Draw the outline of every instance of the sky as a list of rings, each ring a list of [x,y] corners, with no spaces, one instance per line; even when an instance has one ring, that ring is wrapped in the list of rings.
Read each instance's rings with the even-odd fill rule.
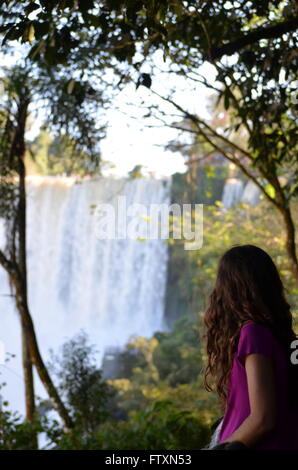
[[[149,171],[161,176],[167,176],[177,172],[184,172],[186,168],[183,155],[165,150],[162,146],[172,139],[177,138],[177,131],[166,127],[152,128],[148,127],[150,121],[142,118],[137,106],[143,101],[165,107],[161,100],[153,95],[151,91],[142,86],[136,91],[134,83],[130,83],[119,95],[116,105],[120,110],[110,110],[108,120],[110,126],[107,133],[107,137],[101,144],[103,159],[111,161],[117,167],[112,171],[116,174],[124,174],[138,164],[142,165]],[[204,118],[208,118],[207,106],[210,93],[204,86],[198,85],[194,91],[186,88],[185,80],[176,76],[170,86],[175,88],[175,99],[189,111],[193,113],[197,113]],[[162,95],[166,95],[169,90],[167,86],[167,79],[164,84],[157,76],[152,75],[152,89]],[[211,80],[214,74],[211,66],[205,64],[201,70]],[[128,112],[135,113],[135,118],[129,118]],[[132,108],[126,104],[132,102],[136,105]],[[173,112],[174,108],[168,106],[169,112]],[[139,113],[140,118],[136,119]]]
[[[151,103],[164,108],[164,103],[142,85],[136,90],[135,83],[129,82],[113,103],[113,108],[107,112],[107,118],[108,126],[106,138],[100,143],[100,147],[103,160],[111,163],[105,166],[104,175],[124,176],[137,165],[142,165],[145,174],[151,173],[158,177],[169,176],[176,172],[184,172],[186,168],[183,155],[166,150],[163,147],[168,141],[177,137],[177,131],[166,127],[150,128],[147,124],[158,124],[143,118],[144,111],[139,108],[143,100],[147,103]],[[208,113],[206,107],[211,92],[202,85],[198,84],[195,89],[189,87],[184,78],[177,76],[171,76],[171,89],[175,90],[175,100],[184,106],[190,112],[199,114],[202,118],[208,118]],[[152,90],[164,96],[168,95],[169,89],[168,78],[158,73],[152,75]],[[36,137],[43,119],[41,114],[39,118],[32,121],[30,127],[25,136],[30,140]],[[0,55],[1,63],[6,66],[14,64],[22,53],[18,49],[18,43],[16,42],[15,54],[9,57]],[[215,72],[210,64],[204,64],[199,70],[209,81],[214,81]],[[157,68],[166,69],[166,65],[162,58],[162,52],[158,52],[155,59]],[[169,106],[168,111],[172,113],[175,109]],[[151,72],[151,70],[144,68],[141,72]]]
[[[156,129],[148,128],[143,119],[136,120],[123,114],[127,107],[127,103],[133,102],[137,105],[133,109],[133,114],[138,113],[137,104],[146,96],[150,101],[150,91],[140,86],[136,92],[134,84],[130,83],[125,90],[121,92],[115,105],[123,111],[110,110],[107,117],[109,125],[106,139],[101,144],[102,159],[110,162],[115,167],[106,171],[106,174],[124,176],[137,165],[142,165],[144,169],[158,176],[168,176],[176,172],[184,172],[186,168],[183,155],[164,150],[161,146],[177,136],[177,131],[174,132],[166,128]],[[177,97],[189,111],[196,113],[200,111],[201,117],[208,117],[206,109],[207,98],[211,93],[202,86],[198,86],[197,95],[194,101],[193,90],[189,91],[185,90],[185,79],[177,77],[173,80],[177,82]],[[165,82],[153,76],[152,88],[161,94],[167,94],[167,87]],[[211,65],[206,64],[202,67],[202,71],[208,79],[214,81],[215,73]],[[164,70],[166,66],[162,58],[164,52],[160,51],[155,54],[156,66]],[[37,14],[38,10],[31,13],[31,20]],[[140,72],[152,72],[144,69]],[[35,131],[36,125],[32,130]]]

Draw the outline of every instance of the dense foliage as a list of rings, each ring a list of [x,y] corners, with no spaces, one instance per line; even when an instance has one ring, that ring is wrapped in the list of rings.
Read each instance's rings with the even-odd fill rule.
[[[59,65],[69,68],[68,91],[83,102],[86,95],[83,80],[72,70],[74,66],[84,71],[82,75],[111,67],[110,63],[125,62],[139,70],[145,60],[149,60],[155,50],[162,49],[171,64],[171,72],[193,78],[215,89],[224,99],[225,108],[232,106],[237,117],[234,126],[244,125],[249,134],[249,145],[253,153],[254,163],[261,169],[277,165],[284,161],[294,163],[297,150],[295,136],[297,130],[294,117],[297,112],[297,102],[296,91],[298,6],[294,0],[286,4],[282,1],[220,1],[176,0],[172,1],[150,0],[119,0],[100,2],[92,0],[84,2],[58,0],[34,2],[29,1],[5,0],[0,11],[3,21],[2,31],[5,44],[16,38],[32,46],[28,56],[35,61],[45,61],[51,67]],[[207,78],[198,74],[199,66],[207,61],[215,67],[218,86],[209,83]],[[131,71],[119,68],[121,83]],[[228,60],[221,60],[226,56],[233,56]],[[291,192],[298,189],[291,186]]]
[[[241,205],[227,211],[216,201],[221,193],[226,168],[203,168],[196,174],[176,177],[173,192],[175,202],[204,202],[204,245],[200,251],[185,251],[179,242],[170,244],[169,289],[167,297],[167,318],[171,327],[171,332],[158,332],[151,338],[133,338],[118,358],[118,375],[106,381],[96,363],[93,350],[83,335],[65,345],[60,356],[55,356],[53,373],[74,422],[74,427],[67,433],[48,415],[46,403],[41,404],[34,422],[25,423],[3,403],[0,418],[0,449],[25,449],[30,447],[32,432],[45,432],[50,447],[65,449],[180,449],[201,448],[210,436],[209,424],[220,414],[215,396],[204,391],[201,374],[204,361],[202,316],[215,275],[219,256],[234,243],[254,243],[269,252],[277,263],[285,282],[297,323],[297,292],[298,264],[295,240],[297,221],[297,61],[298,1],[275,1],[125,0],[98,1],[92,0],[6,0],[0,2],[2,52],[7,58],[14,47],[21,57],[17,66],[3,68],[0,116],[1,213],[9,220],[17,195],[11,182],[17,151],[23,156],[26,144],[24,137],[27,121],[20,130],[19,110],[24,109],[23,117],[41,107],[45,113],[45,123],[57,137],[44,155],[38,138],[30,147],[32,158],[40,173],[91,173],[99,168],[100,152],[98,144],[105,131],[104,113],[112,99],[114,90],[133,80],[153,90],[160,100],[175,107],[176,119],[169,126],[194,135],[193,146],[219,152],[240,169],[243,178],[251,178],[262,192],[261,203],[255,207]],[[216,122],[208,122],[175,101],[172,94],[163,97],[154,91],[156,81],[169,76],[184,77],[187,83],[202,84],[216,92],[218,103],[231,115],[223,127]],[[169,123],[160,105],[149,108],[158,119]],[[212,68],[215,78],[211,80],[199,68],[207,62]],[[156,68],[155,51],[162,51],[165,68]],[[292,274],[285,260],[285,247],[291,262]],[[143,64],[151,68],[152,73],[143,75]],[[58,161],[57,155],[62,149],[66,157]],[[276,218],[275,207],[283,219]],[[286,230],[280,230],[280,219]]]
[[[215,279],[217,265],[219,257],[234,244],[241,244],[252,243],[266,250],[274,259],[279,269],[287,289],[289,298],[293,311],[297,313],[298,290],[296,282],[293,278],[284,254],[286,239],[286,235],[281,229],[281,220],[277,215],[273,207],[260,194],[260,203],[253,207],[247,204],[241,204],[228,210],[224,209],[221,202],[216,196],[222,186],[218,177],[219,168],[211,165],[198,168],[199,177],[194,179],[192,189],[187,180],[187,174],[183,175],[179,174],[175,175],[173,181],[173,202],[181,203],[185,200],[189,200],[193,197],[194,202],[204,202],[204,238],[203,247],[197,251],[185,251],[183,244],[178,241],[170,244],[169,282],[167,304],[167,314],[170,320],[186,312],[191,316],[195,312],[202,312],[206,308],[208,297]],[[297,225],[297,202],[293,206],[293,214]]]
[[[171,328],[166,332],[158,332],[151,338],[133,337],[122,352],[115,356],[117,368],[113,377],[104,378],[103,371],[97,366],[96,351],[83,333],[69,341],[52,356],[52,374],[75,423],[73,430],[66,434],[62,429],[60,423],[53,418],[49,401],[39,404],[35,428],[47,436],[47,448],[74,449],[198,449],[204,446],[210,437],[210,426],[222,413],[215,394],[206,392],[203,385],[202,374],[205,358],[202,316],[215,276],[219,256],[234,243],[247,243],[252,241],[268,251],[276,262],[286,285],[296,324],[298,326],[297,304],[298,292],[283,255],[284,236],[281,232],[273,210],[264,199],[255,207],[242,204],[225,211],[219,202],[204,207],[204,243],[202,249],[195,251],[185,251],[178,241],[171,245],[171,274],[179,273],[173,283],[174,289],[179,292],[181,302],[177,320],[171,319],[171,311],[167,312]],[[8,411],[8,405],[4,402],[0,430],[0,441],[2,449],[17,448],[27,448],[32,425],[24,424],[21,418]],[[176,197],[184,194],[185,186],[181,183],[181,178],[177,178]],[[214,186],[218,184],[214,170]],[[183,313],[183,305],[188,307]],[[211,176],[210,168],[206,172]],[[212,185],[212,177],[208,190]]]

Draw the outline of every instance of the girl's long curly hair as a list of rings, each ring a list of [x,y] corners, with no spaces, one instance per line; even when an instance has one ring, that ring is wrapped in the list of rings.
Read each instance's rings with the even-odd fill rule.
[[[205,370],[205,386],[208,391],[214,390],[210,382],[215,381],[217,392],[224,407],[227,398],[229,377],[242,325],[248,321],[252,321],[269,326],[272,332],[284,347],[289,357],[290,389],[293,395],[298,391],[297,373],[290,361],[291,350],[290,343],[297,338],[293,330],[290,306],[285,297],[284,288],[277,269],[270,256],[263,250],[253,245],[244,245],[240,246],[234,246],[225,253],[220,260],[215,285],[210,297],[209,305],[205,313],[204,322],[206,329],[205,337],[207,344],[207,351],[208,361]],[[289,398],[292,403],[292,397]]]

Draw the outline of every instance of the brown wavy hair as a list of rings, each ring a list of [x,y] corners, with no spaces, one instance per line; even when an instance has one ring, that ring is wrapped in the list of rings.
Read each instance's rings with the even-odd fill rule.
[[[286,299],[283,285],[277,269],[271,257],[262,249],[253,245],[243,245],[241,246],[234,246],[225,253],[220,260],[215,285],[209,300],[209,304],[204,317],[204,322],[206,329],[205,335],[208,361],[205,370],[205,386],[208,391],[213,391],[212,381],[216,386],[216,390],[223,406],[226,402],[229,376],[237,346],[242,325],[248,321],[253,321],[268,326],[286,350],[289,358],[289,368],[291,384],[290,388],[294,395],[298,390],[298,384],[297,373],[290,361],[291,350],[290,343],[297,338],[293,330],[293,322],[289,304]]]

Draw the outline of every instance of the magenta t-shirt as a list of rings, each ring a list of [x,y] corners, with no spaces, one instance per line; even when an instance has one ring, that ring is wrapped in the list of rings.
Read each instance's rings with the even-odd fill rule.
[[[269,327],[254,322],[250,322],[241,327],[237,351],[234,357],[229,386],[226,409],[221,429],[219,440],[221,442],[228,438],[241,424],[250,415],[250,410],[247,381],[244,360],[245,356],[255,353],[262,354],[271,360],[274,368],[276,385],[277,409],[277,423],[273,431],[269,433],[253,447],[255,449],[298,450],[298,411],[290,410],[288,404],[288,383],[287,360],[286,353],[279,342],[272,333]]]

